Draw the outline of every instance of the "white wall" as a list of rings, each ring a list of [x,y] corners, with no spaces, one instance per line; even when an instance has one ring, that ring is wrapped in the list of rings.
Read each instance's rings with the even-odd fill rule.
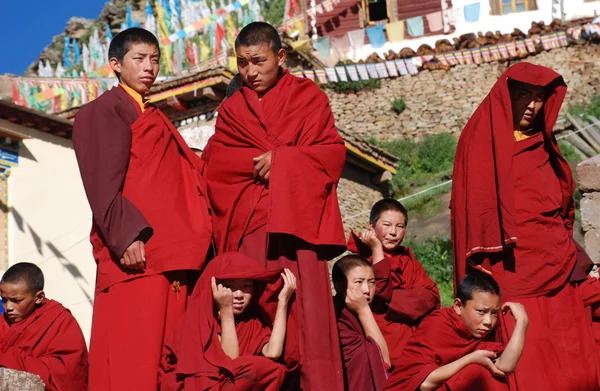
[[[46,283],[45,292],[49,298],[57,300],[71,310],[81,327],[88,342],[91,325],[92,303],[96,269],[89,242],[89,235],[91,224],[91,214],[81,181],[74,152],[70,141],[34,130],[28,129],[33,138],[24,139],[19,152],[19,165],[13,168],[8,180],[9,224],[8,230],[9,240],[9,264],[26,261],[38,264],[44,272]]]
[[[456,30],[451,34],[446,35],[442,34],[438,35],[413,39],[407,39],[398,43],[387,42],[383,47],[374,50],[371,45],[367,45],[356,51],[350,50],[347,57],[354,61],[365,59],[374,52],[382,56],[390,50],[398,52],[406,46],[415,50],[422,44],[427,44],[433,47],[436,41],[440,39],[449,39],[452,43],[452,38],[468,33],[476,33],[481,30],[484,34],[488,31],[494,32],[498,29],[502,33],[511,33],[515,27],[526,33],[531,27],[531,22],[543,21],[547,24],[551,23],[554,17],[560,17],[552,7],[553,0],[537,0],[537,10],[494,16],[490,15],[490,0],[480,0],[480,16],[478,21],[470,23],[464,20],[463,6],[471,4],[475,0],[453,0]],[[565,17],[565,21],[587,17],[593,17],[600,14],[600,1],[588,2],[584,3],[584,0],[563,0]],[[321,59],[327,66],[332,66],[339,60],[332,54],[328,59]],[[313,53],[318,57],[317,52]]]

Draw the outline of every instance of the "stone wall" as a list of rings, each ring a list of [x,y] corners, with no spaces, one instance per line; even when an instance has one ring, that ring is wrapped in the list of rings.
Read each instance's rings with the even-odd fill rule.
[[[45,391],[45,385],[39,376],[25,372],[4,368],[0,368],[0,391]]]
[[[600,154],[596,156],[580,163],[577,167],[577,174],[580,190],[583,195],[580,206],[582,227],[584,234],[584,240],[586,252],[595,263],[600,263]]]
[[[458,65],[449,70],[423,71],[414,76],[405,76],[393,79],[382,79],[381,88],[373,91],[357,94],[339,94],[327,90],[338,126],[342,127],[349,132],[367,139],[373,137],[379,140],[388,140],[409,138],[418,139],[427,134],[445,132],[460,133],[472,113],[487,94],[497,79],[511,63],[494,62],[480,65]],[[576,105],[589,103],[592,97],[600,93],[600,45],[587,44],[552,50],[528,57],[525,61],[553,68],[564,77],[569,89],[563,111],[570,104]],[[407,109],[400,114],[393,113],[390,103],[396,98],[404,98]]]

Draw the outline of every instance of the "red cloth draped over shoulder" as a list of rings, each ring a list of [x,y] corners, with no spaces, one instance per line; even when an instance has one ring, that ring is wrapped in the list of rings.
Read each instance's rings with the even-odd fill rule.
[[[542,295],[562,287],[569,279],[575,267],[576,257],[572,240],[565,241],[565,237],[572,235],[574,208],[572,196],[575,186],[570,168],[562,156],[552,131],[567,89],[562,77],[551,69],[527,63],[520,63],[511,67],[500,76],[488,95],[468,121],[459,139],[454,166],[451,208],[452,240],[454,247],[454,262],[455,284],[465,276],[469,266],[487,270],[476,258],[479,252],[481,257],[489,256],[507,249],[521,246],[522,241],[535,238],[539,243],[515,256],[516,260],[503,259],[492,273],[497,278],[501,278],[496,273],[503,266],[514,275],[500,282],[504,297],[525,297]],[[540,131],[541,143],[533,147],[529,144],[537,141],[529,139],[515,143],[513,136],[512,108],[508,85],[508,79],[533,85],[546,87],[548,92],[537,126]],[[553,247],[562,253],[552,255],[557,258],[569,251],[569,256],[559,261],[549,262],[542,267],[532,260],[540,257],[539,251],[550,252],[554,250],[537,248],[552,241],[532,224],[527,224],[524,214],[539,210],[537,217],[546,218],[545,213],[556,212],[543,223],[554,232],[557,242]],[[545,181],[557,189],[553,199],[542,195],[521,194],[516,198],[516,188],[520,180],[525,186],[530,179],[541,183],[528,184],[539,193],[546,193],[547,189],[539,186]],[[528,147],[537,148],[537,153],[524,153]],[[539,166],[529,166],[526,159],[538,159],[531,163]],[[550,184],[551,179],[542,177],[548,174],[557,181]],[[526,172],[531,172],[530,178],[523,178]],[[519,280],[528,280],[526,285]],[[557,210],[543,210],[550,207]],[[558,220],[561,227],[555,226]],[[521,161],[517,162],[519,152]],[[515,264],[506,266],[506,262]]]
[[[74,144],[86,193],[92,209],[94,222],[90,238],[93,248],[94,257],[98,265],[96,292],[101,291],[116,283],[139,277],[177,270],[198,270],[202,268],[210,244],[212,232],[206,197],[206,186],[201,176],[203,163],[185,143],[182,137],[169,120],[157,107],[149,106],[137,119],[121,117],[121,113],[138,104],[121,88],[114,88],[83,108],[76,118],[74,134]],[[146,268],[143,272],[134,272],[121,266],[119,260],[129,245],[138,238],[141,228],[151,228],[149,238],[145,238]],[[107,161],[103,154],[113,157],[113,161]],[[105,146],[106,150],[98,151],[98,145]]]
[[[284,70],[283,75],[277,84],[259,100],[257,94],[246,86],[226,100],[220,108],[215,130],[202,157],[206,160],[205,174],[209,197],[213,211],[213,230],[218,252],[238,250],[241,238],[258,227],[249,227],[251,218],[257,224],[266,223],[267,233],[281,233],[293,235],[311,244],[344,247],[345,240],[340,212],[337,199],[336,188],[345,163],[345,146],[336,129],[327,97],[313,81],[292,76]],[[267,187],[253,178],[253,158],[272,150],[270,178]]]
[[[9,325],[3,315],[0,320],[0,367],[24,371],[40,376],[48,391],[79,390],[87,390],[88,368],[88,352],[82,332],[77,322],[70,312],[59,303],[52,300],[46,299],[44,303],[23,321]]]
[[[376,341],[371,338],[366,336],[358,318],[345,305],[342,299],[336,297],[335,302],[337,323],[340,340],[346,387],[347,391],[381,391],[387,380],[388,376],[386,369],[386,365],[379,346]]]
[[[400,358],[404,347],[421,319],[436,309],[440,308],[440,298],[437,286],[427,274],[423,266],[419,263],[411,249],[400,245],[393,254],[386,254],[385,259],[377,263],[373,267],[376,280],[376,287],[375,296],[371,305],[375,319],[386,340],[390,353],[390,358],[392,365],[396,365]],[[352,230],[347,246],[349,250],[371,261],[371,251]]]
[[[255,281],[252,304],[246,311],[248,315],[236,323],[240,355],[259,355],[263,347],[269,340],[270,330],[265,324],[272,325],[277,307],[277,296],[283,285],[279,270],[266,271],[255,261],[239,252],[228,252],[215,257],[204,270],[189,300],[185,315],[180,319],[166,345],[162,361],[161,390],[177,390],[183,387],[187,390],[205,390],[215,386],[229,378],[233,379],[236,374],[236,363],[223,351],[218,336],[220,325],[213,302],[211,280],[213,276],[218,280],[227,279],[250,279]],[[257,356],[256,366],[279,366],[284,370],[282,364]],[[286,363],[292,370],[297,362],[297,357]],[[294,327],[295,322],[288,322],[288,328]]]
[[[490,334],[483,340],[475,339],[468,331],[461,317],[455,312],[453,307],[436,310],[424,319],[405,347],[400,361],[392,373],[385,389],[400,391],[412,391],[417,390],[430,373],[440,367],[448,364],[476,350],[488,350],[500,354],[504,349],[504,345],[496,340],[497,331]]]

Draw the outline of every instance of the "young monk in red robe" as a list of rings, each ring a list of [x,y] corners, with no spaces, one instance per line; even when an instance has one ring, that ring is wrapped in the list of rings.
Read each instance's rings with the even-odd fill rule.
[[[277,391],[281,389],[286,373],[285,367],[277,362],[282,355],[285,339],[289,302],[296,289],[296,278],[287,268],[282,271],[266,271],[252,259],[240,253],[228,252],[215,257],[205,269],[192,294],[189,307],[167,343],[163,355],[160,388],[167,391],[182,390],[191,391],[222,390],[255,391]],[[260,317],[266,313],[266,324]]]
[[[460,137],[454,167],[451,209],[452,233],[454,252],[455,282],[476,268],[492,274],[502,289],[506,299],[517,300],[525,306],[532,322],[522,361],[514,376],[509,377],[511,390],[551,389],[556,390],[599,390],[597,352],[592,336],[589,316],[585,311],[578,282],[585,280],[588,266],[585,261],[578,264],[578,247],[572,238],[574,212],[572,195],[575,186],[570,169],[560,152],[552,131],[566,92],[566,86],[562,77],[550,69],[526,63],[518,63],[505,72],[470,119]],[[504,342],[513,334],[515,323],[508,317],[505,327]]]
[[[75,119],[73,142],[83,182],[93,215],[91,238],[94,257],[98,265],[90,346],[90,390],[152,390],[156,388],[158,369],[165,336],[169,335],[177,318],[184,313],[189,289],[203,265],[210,242],[211,230],[201,177],[202,161],[186,145],[179,133],[161,111],[144,100],[144,94],[148,92],[158,74],[160,53],[157,40],[149,31],[133,27],[116,35],[109,46],[110,65],[119,78],[119,85],[82,108]]]
[[[371,305],[376,321],[390,348],[390,358],[392,366],[396,365],[401,356],[403,348],[423,317],[440,306],[439,292],[436,285],[429,277],[410,248],[401,245],[405,235],[408,222],[408,214],[401,203],[393,199],[383,199],[373,205],[370,215],[370,229],[356,236],[352,231],[348,244],[348,249],[368,258],[372,263],[376,281],[376,290]]]
[[[390,366],[390,357],[387,343],[369,306],[375,294],[375,276],[371,265],[361,257],[354,255],[348,255],[335,262],[332,271],[332,279],[337,293],[334,299],[344,367],[345,391],[378,391],[382,390],[388,378],[387,370]]]
[[[407,344],[399,364],[394,370],[385,389],[399,391],[424,391],[441,389],[457,391],[487,390],[509,390],[504,376],[514,372],[523,351],[528,323],[527,313],[521,304],[508,302],[501,305],[500,298],[500,289],[496,281],[490,276],[481,272],[474,272],[462,280],[457,289],[457,294],[453,307],[438,309],[425,318]],[[507,311],[512,312],[512,317],[515,321],[514,333],[506,346],[497,340],[496,335],[499,317],[508,317]]]
[[[245,86],[225,100],[220,108],[215,130],[203,154],[209,199],[213,212],[212,217],[216,252],[240,251],[257,260],[268,270],[289,268],[298,280],[298,293],[291,309],[298,314],[300,336],[288,333],[285,355],[286,360],[299,354],[301,363],[301,386],[306,391],[343,389],[341,361],[327,264],[326,260],[340,254],[346,247],[336,190],[345,162],[345,145],[337,131],[326,95],[311,80],[294,77],[281,68],[286,57],[277,31],[269,24],[257,22],[246,26],[236,39],[237,64]]]
[[[0,367],[28,372],[39,376],[46,386],[47,391],[78,391],[87,389],[88,369],[88,357],[86,344],[81,330],[77,322],[70,312],[59,303],[45,297],[43,273],[35,264],[22,262],[15,264],[5,272],[0,283],[0,295],[5,312],[0,320]]]

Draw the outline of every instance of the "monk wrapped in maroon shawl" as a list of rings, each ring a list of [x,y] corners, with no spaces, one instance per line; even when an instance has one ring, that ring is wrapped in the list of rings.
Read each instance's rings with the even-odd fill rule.
[[[390,349],[390,358],[392,366],[396,365],[401,356],[403,348],[423,317],[440,306],[439,292],[436,285],[429,277],[423,267],[418,261],[410,248],[401,245],[407,228],[408,214],[401,203],[393,199],[383,199],[373,205],[370,215],[370,229],[357,235],[352,231],[348,243],[348,249],[372,261],[377,286],[371,307],[378,325]]]
[[[480,269],[492,274],[499,283],[505,298],[519,301],[527,309],[531,322],[524,355],[514,377],[510,377],[511,390],[549,389],[572,390],[598,390],[597,355],[592,336],[589,317],[585,311],[577,282],[585,280],[588,265],[572,238],[574,212],[572,195],[575,186],[570,169],[560,152],[552,131],[567,90],[562,77],[550,69],[526,63],[520,63],[509,68],[500,78],[466,125],[459,141],[454,168],[451,209],[452,235],[454,250],[455,282],[474,269]],[[505,325],[504,341],[513,333],[514,323],[509,317]]]
[[[23,371],[39,376],[46,386],[47,391],[72,391],[87,390],[88,368],[88,357],[86,344],[79,325],[71,313],[58,302],[45,298],[44,290],[44,277],[41,270],[36,265],[29,263],[16,263],[5,272],[0,283],[0,294],[5,312],[0,320],[0,367]]]
[[[221,390],[257,391],[261,390],[276,391],[281,389],[287,371],[282,363],[277,362],[282,354],[286,330],[287,304],[295,288],[295,278],[289,270],[266,271],[252,259],[240,253],[228,252],[215,257],[205,269],[194,290],[187,311],[176,327],[165,347],[161,368],[160,389],[169,391],[180,390],[192,391]]]
[[[174,323],[185,310],[188,292],[204,263],[211,238],[211,230],[203,182],[201,178],[202,162],[186,145],[179,133],[161,111],[143,100],[143,94],[149,90],[158,72],[159,49],[157,39],[146,30],[133,28],[122,32],[114,38],[109,49],[111,65],[120,78],[120,84],[81,109],[75,119],[73,142],[84,186],[93,214],[91,240],[97,271],[90,349],[90,390],[114,390],[151,389],[155,387],[164,339],[171,331]]]
[[[348,255],[335,262],[332,271],[332,279],[337,293],[334,299],[344,368],[345,390],[350,391],[378,391],[382,390],[388,378],[387,372],[390,367],[390,357],[387,343],[369,306],[375,294],[375,277],[372,267],[365,259],[355,255]]]
[[[484,273],[476,271],[464,278],[457,288],[457,296],[452,307],[437,310],[425,318],[406,345],[399,363],[393,371],[385,389],[398,391],[435,390],[469,391],[474,390],[508,390],[505,374],[513,373],[522,353],[528,321],[527,315],[522,305],[515,303],[500,304],[500,290],[493,278]],[[506,346],[498,340],[498,321],[500,316],[516,318],[516,331]]]
[[[245,85],[221,104],[215,130],[203,154],[208,192],[211,208],[215,243],[218,253],[226,251],[240,251],[257,260],[268,270],[288,268],[296,275],[298,282],[297,298],[292,306],[298,310],[299,323],[295,328],[301,335],[288,334],[285,356],[300,355],[302,388],[307,391],[322,390],[342,390],[341,364],[329,278],[327,260],[341,253],[346,246],[336,190],[345,162],[345,146],[337,131],[326,95],[311,80],[294,77],[281,68],[286,58],[277,31],[266,23],[255,22],[245,27],[236,40],[237,63]]]

